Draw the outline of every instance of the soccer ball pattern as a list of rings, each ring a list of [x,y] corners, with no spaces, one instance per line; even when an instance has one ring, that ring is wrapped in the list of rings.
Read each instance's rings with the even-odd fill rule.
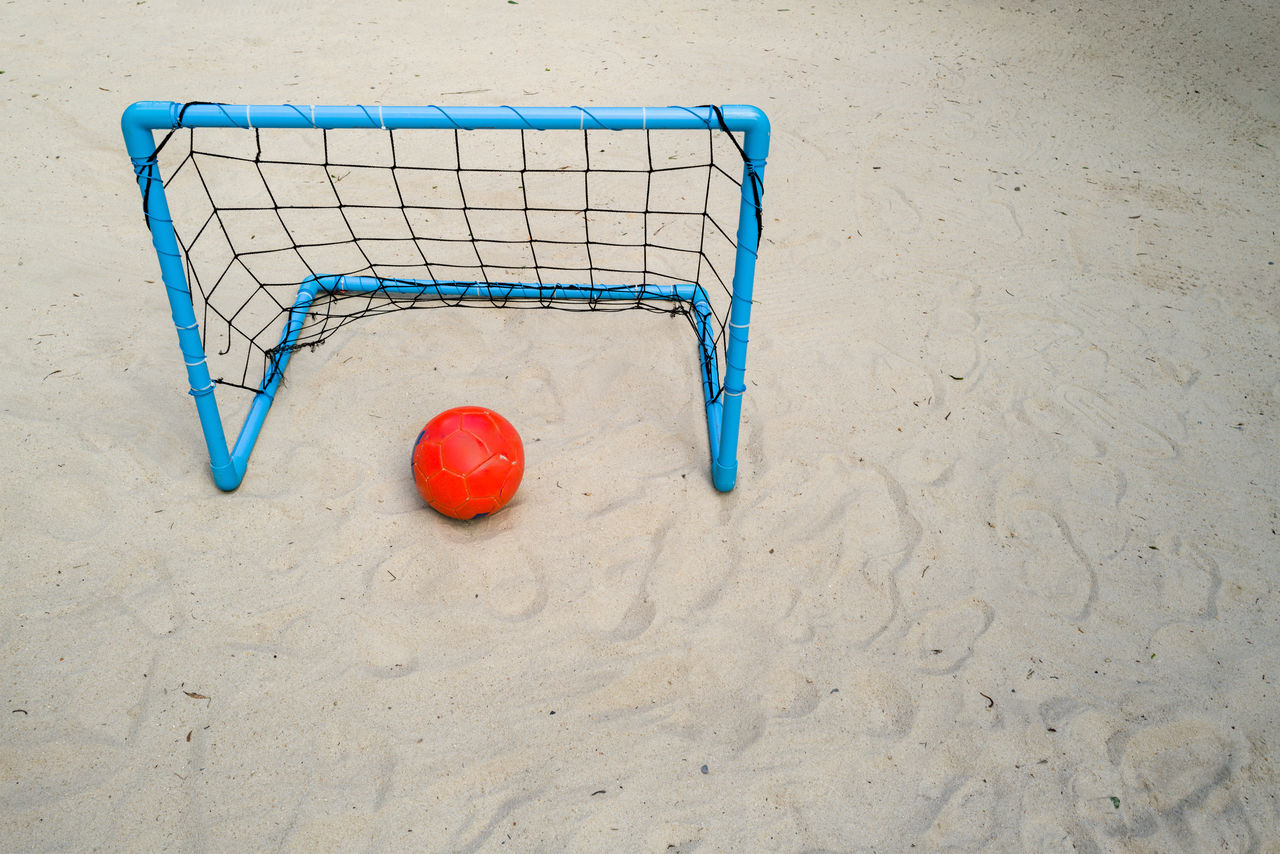
[[[413,447],[412,468],[417,489],[429,506],[447,516],[458,519],[470,519],[496,512],[508,503],[518,488],[524,469],[523,445],[516,429],[502,416],[484,407],[464,406],[444,411],[431,419],[422,430]]]

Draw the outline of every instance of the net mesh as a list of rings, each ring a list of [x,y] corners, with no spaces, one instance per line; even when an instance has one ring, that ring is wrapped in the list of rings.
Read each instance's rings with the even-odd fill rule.
[[[654,297],[663,286],[699,285],[707,296],[721,358],[729,309],[744,161],[740,140],[727,130],[543,131],[187,128],[173,131],[162,143],[166,193],[211,371],[220,384],[258,391],[280,351],[316,347],[353,320],[395,311],[469,305],[597,311],[643,309],[696,319],[689,303]],[[285,344],[280,336],[304,280],[328,276],[371,276],[379,285],[358,293],[322,292],[312,302],[297,338]],[[461,292],[433,285],[475,282],[486,287]],[[758,205],[761,188],[754,181],[747,189]],[[520,285],[521,299],[503,288]]]

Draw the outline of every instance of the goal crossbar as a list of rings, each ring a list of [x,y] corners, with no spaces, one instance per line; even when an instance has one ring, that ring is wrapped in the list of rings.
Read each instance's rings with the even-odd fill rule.
[[[409,107],[185,104],[155,101],[134,103],[123,113],[122,130],[142,197],[143,205],[208,451],[214,481],[221,490],[236,490],[245,475],[248,461],[313,303],[321,296],[357,294],[449,302],[482,301],[499,306],[511,301],[597,304],[612,301],[679,304],[689,313],[697,336],[713,483],[721,492],[733,489],[737,475],[737,451],[754,276],[760,236],[763,177],[769,142],[769,122],[762,110],[752,106],[633,108],[533,107]],[[156,144],[154,132],[194,128],[252,128],[520,130],[717,130],[740,135],[743,167],[729,310],[723,333],[723,366],[719,360],[709,296],[698,283],[597,285],[441,280],[360,275],[311,275],[300,282],[277,345],[267,350],[267,367],[234,444],[227,442],[187,277],[184,251],[174,227],[157,158],[169,137]]]

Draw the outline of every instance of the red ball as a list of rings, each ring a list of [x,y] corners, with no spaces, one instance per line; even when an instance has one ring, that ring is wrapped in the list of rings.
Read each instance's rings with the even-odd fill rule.
[[[516,429],[502,416],[484,407],[464,406],[443,411],[428,421],[415,442],[412,455],[412,468],[417,489],[429,506],[447,516],[458,519],[470,519],[496,512],[508,503],[516,492],[524,471],[523,445]]]

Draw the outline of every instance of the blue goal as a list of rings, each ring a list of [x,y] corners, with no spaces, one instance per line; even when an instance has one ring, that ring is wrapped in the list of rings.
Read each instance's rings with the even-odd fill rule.
[[[723,492],[734,487],[754,276],[762,228],[763,175],[769,144],[769,120],[759,108],[739,105],[647,108],[268,106],[148,101],[134,104],[123,112],[123,130],[218,488],[237,489],[292,353],[319,345],[342,326],[362,318],[403,309],[472,306],[600,311],[639,309],[683,316],[695,335],[710,447],[712,483]],[[247,415],[231,443],[217,402],[220,389],[248,394]]]

